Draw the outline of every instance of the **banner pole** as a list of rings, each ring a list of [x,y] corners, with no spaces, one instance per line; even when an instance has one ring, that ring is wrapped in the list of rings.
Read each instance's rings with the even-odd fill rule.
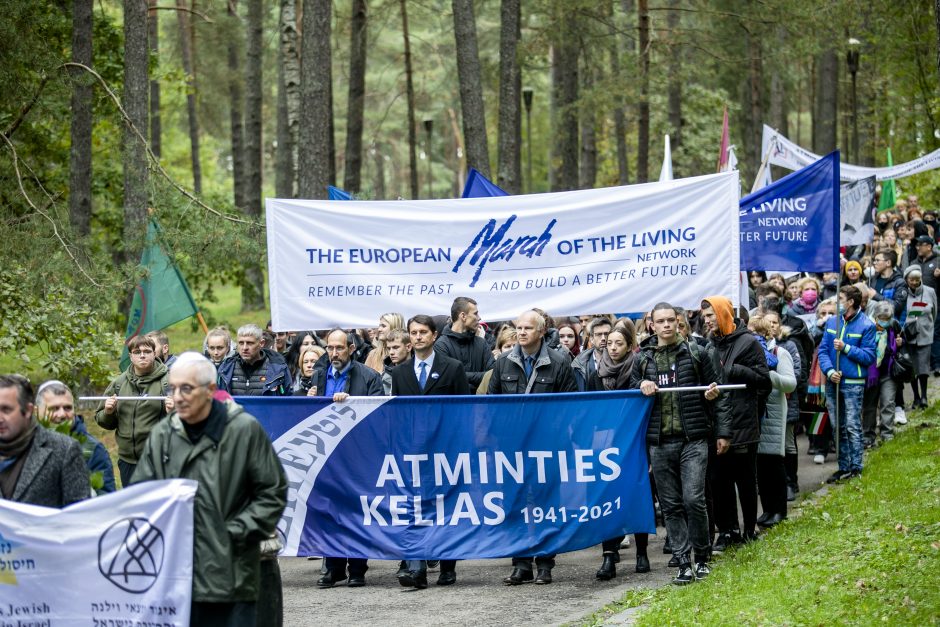
[[[762,180],[764,172],[768,166],[769,157],[776,144],[776,134],[771,139],[767,150],[763,157],[763,159],[752,187],[750,193],[754,193],[758,189],[757,185]]]
[[[208,328],[205,320],[201,312],[197,310],[196,315],[198,321],[202,329],[203,333],[208,334]]]
[[[833,435],[836,447],[837,461],[840,453],[839,423],[840,389],[841,380],[835,384],[835,404],[833,420]],[[842,314],[839,310],[838,303],[839,293],[841,289],[841,271],[837,283],[837,310],[836,337],[840,338],[840,328],[843,322]],[[839,372],[839,366],[841,351],[836,351],[835,368]],[[828,442],[826,445],[828,450]]]

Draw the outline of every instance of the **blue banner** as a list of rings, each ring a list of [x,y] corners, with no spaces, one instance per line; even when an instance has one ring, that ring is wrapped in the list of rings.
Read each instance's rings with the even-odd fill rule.
[[[785,177],[740,200],[740,266],[747,270],[826,272],[839,270],[840,223],[839,151],[835,151],[812,164]]]
[[[355,397],[339,404],[325,398],[299,397],[279,398],[243,397],[235,399],[267,430],[289,479],[288,504],[279,527],[285,539],[284,555],[316,555],[390,559],[477,559],[524,555],[541,555],[582,549],[623,534],[656,531],[648,473],[645,436],[652,399],[634,391],[571,394],[445,397]]]
[[[474,168],[470,168],[461,198],[478,198],[504,196],[510,195]]]

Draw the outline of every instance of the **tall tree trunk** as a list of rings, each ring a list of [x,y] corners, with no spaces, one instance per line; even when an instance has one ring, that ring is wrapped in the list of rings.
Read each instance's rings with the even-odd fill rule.
[[[520,36],[520,0],[501,0],[499,113],[498,128],[497,184],[509,193],[514,195],[522,192],[521,159],[521,73],[517,56],[517,47]]]
[[[596,122],[594,107],[581,107],[580,112],[581,138],[581,153],[579,173],[579,188],[584,189],[591,189],[595,186],[597,171],[597,151],[595,126]],[[584,90],[589,94],[593,86],[593,77],[590,58],[585,53],[582,73]]]
[[[92,111],[93,87],[84,72],[76,69],[72,72],[70,165],[69,174],[69,213],[71,226],[76,236],[83,237],[89,234],[92,205],[92,192],[91,188],[92,174],[92,130],[93,120]],[[72,61],[92,68],[93,0],[73,0]]]
[[[789,137],[788,119],[789,107],[789,93],[784,76],[784,68],[788,65],[787,61],[782,62],[778,60],[774,65],[771,80],[770,113],[771,124],[785,136]],[[784,50],[786,45],[786,29],[779,25],[776,29],[776,45],[778,50]]]
[[[376,200],[386,200],[385,174],[385,157],[382,153],[381,147],[376,143],[370,152],[373,154],[375,168],[374,189],[374,196]]]
[[[298,141],[301,94],[301,69],[297,23],[297,0],[280,0],[280,43],[279,50],[281,59],[279,77],[279,129],[281,124],[281,100],[280,91],[284,91],[283,106],[283,129],[279,130],[278,143],[278,151],[279,159],[283,158],[279,166],[279,170],[283,168],[281,187],[286,196],[281,197],[296,197],[297,189]]]
[[[490,177],[489,157],[482,89],[481,73],[472,0],[452,0],[455,34],[457,66],[464,136],[467,149],[467,166],[475,168],[485,176]]]
[[[835,49],[831,48],[821,53],[818,64],[818,82],[817,91],[819,119],[817,125],[817,133],[815,139],[814,151],[818,154],[826,154],[836,149],[837,145],[838,91],[839,65],[838,57]]]
[[[648,181],[649,173],[649,130],[650,124],[649,95],[650,42],[648,0],[638,0],[637,5],[638,14],[639,64],[638,70],[639,80],[638,124],[637,179],[640,184]]]
[[[277,196],[281,198],[295,198],[296,170],[296,130],[299,112],[300,62],[297,46],[296,0],[280,0],[279,27],[280,37],[278,49],[277,143],[276,157],[275,186]]]
[[[301,60],[301,109],[298,158],[299,182],[299,194],[302,198],[323,199],[328,197],[327,186],[330,181],[331,89],[331,11],[332,5],[330,0],[303,0]]]
[[[230,0],[228,4],[228,13],[230,25],[227,34],[227,59],[229,74],[229,91],[231,142],[231,151],[233,178],[233,200],[236,207],[241,210],[247,212],[246,202],[243,103],[242,77],[240,60],[242,53],[240,30],[240,24],[237,13],[237,0]]]
[[[415,96],[414,91],[409,30],[406,6],[406,0],[400,0],[400,9],[402,20],[402,28],[404,40],[404,56],[406,80],[406,87],[409,157],[410,192],[412,199],[417,199],[419,194],[417,164],[416,141]]]
[[[154,78],[150,82],[150,149],[157,158],[161,158],[162,146],[162,132],[160,111],[161,107],[160,98],[160,85],[158,79]],[[157,0],[148,0],[149,9],[147,22],[150,53],[159,60],[159,11],[156,10]]]
[[[191,149],[191,159],[194,191],[198,195],[202,193],[201,178],[201,168],[199,142],[199,128],[196,107],[196,87],[191,44],[192,30],[190,26],[189,14],[183,10],[177,10],[177,14],[183,70],[186,75],[187,85],[187,111]],[[181,9],[186,8],[185,0],[177,0],[177,6]]]
[[[149,60],[147,16],[148,6],[145,0],[123,0],[124,27],[124,72],[123,103],[130,122],[141,134],[147,134],[148,118],[148,74]],[[141,142],[133,129],[125,125],[122,132],[123,146],[124,196],[123,200],[124,222],[123,240],[125,244],[123,261],[136,260],[142,248],[146,229],[148,202],[149,178],[147,146]]]
[[[623,185],[629,184],[628,157],[626,137],[627,128],[624,103],[622,96],[619,92],[614,94],[614,104],[613,111],[617,158],[618,174],[618,184]],[[607,15],[609,22],[609,32],[608,36],[610,64],[612,79],[616,85],[625,83],[621,75],[620,50],[618,29],[614,17],[615,13],[613,0],[608,0]]]
[[[351,192],[361,192],[361,175],[363,160],[363,145],[362,141],[367,50],[367,0],[352,0],[352,12],[350,46],[350,69],[347,114],[347,127],[345,159],[344,190]]]
[[[252,218],[261,218],[262,193],[263,140],[262,133],[263,73],[263,42],[264,0],[248,0],[247,21],[245,87],[245,175],[246,181],[245,214]],[[245,264],[245,282],[242,286],[242,311],[263,309],[265,305],[263,290],[263,276],[260,259],[250,259]]]
[[[329,156],[328,160],[329,174],[329,184],[335,186],[337,181],[337,170],[336,165],[337,159],[335,141],[335,119],[333,102],[332,63],[326,69],[328,73],[327,85],[328,89],[329,124],[328,129],[328,148]]]
[[[579,86],[578,67],[579,46],[578,41],[578,29],[576,16],[567,11],[565,3],[559,2],[553,15],[555,39],[553,45],[553,87],[552,96],[554,103],[556,120],[552,156],[553,161],[556,166],[551,189],[557,191],[577,189],[579,181],[578,154],[579,142],[578,90]]]
[[[754,168],[753,173],[757,172],[762,162],[761,148],[762,142],[761,134],[764,116],[763,112],[762,95],[763,70],[762,65],[762,52],[760,40],[760,34],[746,31],[746,35],[749,63],[749,95],[750,117],[748,127],[750,131],[749,144],[750,160]]]
[[[667,14],[667,26],[670,44],[668,56],[668,115],[671,132],[670,137],[671,147],[673,151],[680,147],[682,140],[682,112],[681,108],[682,100],[682,67],[680,49],[678,42],[680,22],[679,0],[669,0],[670,9]]]

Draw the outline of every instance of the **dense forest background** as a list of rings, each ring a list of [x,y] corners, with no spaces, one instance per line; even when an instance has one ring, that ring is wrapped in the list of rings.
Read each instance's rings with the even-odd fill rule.
[[[666,132],[671,135],[675,177],[714,173],[725,106],[746,192],[759,167],[761,127],[766,123],[817,154],[840,148],[844,162],[883,166],[889,147],[897,164],[940,148],[940,0],[835,0],[828,2],[773,0],[243,0],[7,0],[0,21],[0,290],[0,351],[28,359],[29,348],[40,345],[50,371],[92,382],[104,380],[119,346],[130,295],[142,271],[138,265],[149,214],[160,220],[165,246],[177,261],[212,323],[212,302],[219,285],[239,285],[244,310],[264,309],[264,236],[262,203],[265,196],[324,198],[331,183],[366,199],[458,197],[468,168],[477,168],[512,194],[588,188],[656,180]],[[917,194],[924,208],[940,210],[940,174],[936,171],[899,181],[902,194]]]

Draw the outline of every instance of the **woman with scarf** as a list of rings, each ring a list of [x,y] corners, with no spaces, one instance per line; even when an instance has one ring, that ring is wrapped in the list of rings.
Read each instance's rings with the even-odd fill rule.
[[[318,361],[325,353],[324,349],[318,346],[314,345],[303,350],[298,359],[298,375],[295,381],[294,396],[316,396],[317,392],[314,378],[313,377],[314,370]]]
[[[636,337],[634,324],[626,318],[619,321],[608,337],[606,348],[599,351],[596,377],[600,380],[602,390],[629,390],[629,381],[637,353]],[[616,564],[620,561],[619,550],[625,536],[621,536],[603,541],[603,562],[595,577],[600,580],[609,580],[616,576]],[[634,538],[637,552],[635,569],[636,573],[646,573],[651,570],[647,552],[648,533],[635,533]]]
[[[911,409],[927,408],[927,382],[930,371],[930,353],[933,340],[933,329],[937,311],[937,299],[935,290],[923,284],[921,266],[913,265],[904,270],[904,278],[908,288],[908,293],[903,323],[904,335],[914,366],[915,380],[911,382],[914,398]]]
[[[301,364],[302,356],[309,348],[321,346],[315,332],[311,330],[298,332],[294,337],[291,343],[285,358],[288,366],[293,384],[293,391],[295,392],[299,389],[302,372]]]

